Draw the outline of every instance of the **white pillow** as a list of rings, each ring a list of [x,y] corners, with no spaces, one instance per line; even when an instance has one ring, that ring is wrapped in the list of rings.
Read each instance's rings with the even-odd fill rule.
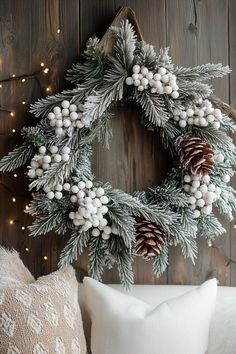
[[[163,303],[154,308],[151,306],[135,298],[121,293],[90,278],[84,278],[85,292],[85,302],[92,321],[91,344],[92,354],[205,354],[208,346],[208,338],[210,321],[214,311],[216,301],[217,287],[217,283],[216,279],[209,280],[199,287],[192,291]]]
[[[218,303],[216,309],[210,329],[209,342],[208,354],[232,354],[236,352],[236,297],[226,297],[222,302]]]

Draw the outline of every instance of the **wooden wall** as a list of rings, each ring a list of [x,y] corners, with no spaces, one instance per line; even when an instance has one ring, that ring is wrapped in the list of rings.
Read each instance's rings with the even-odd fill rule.
[[[163,46],[170,46],[173,60],[177,65],[191,66],[209,62],[221,62],[232,66],[233,72],[231,77],[214,81],[215,94],[236,107],[236,34],[235,30],[236,4],[235,0],[75,0],[1,0],[0,5],[0,80],[12,75],[32,72],[39,67],[41,60],[50,68],[49,75],[39,75],[38,80],[4,84],[0,91],[0,107],[15,111],[15,118],[10,117],[6,112],[0,112],[0,157],[20,142],[19,131],[23,125],[33,123],[35,119],[27,113],[30,103],[45,94],[46,87],[50,86],[52,94],[67,86],[64,80],[65,72],[78,57],[88,37],[95,33],[102,36],[120,6],[128,5],[135,11],[145,40],[159,48]],[[129,192],[159,184],[165,175],[170,162],[167,154],[160,145],[158,137],[147,131],[140,125],[138,110],[130,106],[117,110],[113,120],[113,139],[110,152],[94,145],[93,168],[98,179],[110,181],[113,185]],[[30,238],[22,228],[31,222],[30,218],[23,213],[23,209],[29,198],[27,190],[27,182],[21,169],[14,178],[13,173],[1,175],[0,180],[5,185],[0,185],[0,244],[15,248],[21,252],[22,258],[36,276],[43,274],[55,269],[58,255],[67,238],[54,235]],[[151,265],[139,259],[135,263],[136,283],[198,284],[214,274],[223,285],[236,285],[236,265],[227,266],[225,258],[217,250],[209,248],[203,240],[199,240],[199,258],[195,267],[190,262],[183,259],[179,249],[173,248],[170,252],[170,264],[166,273],[159,280],[152,277]],[[224,223],[227,234],[217,240],[217,244],[225,254],[236,258],[235,230],[232,223]],[[104,281],[109,282],[117,282],[116,270],[105,274]],[[83,255],[76,266],[86,270],[87,255]],[[17,203],[12,203],[12,195],[16,195]],[[16,129],[16,134],[11,133],[12,128]],[[12,219],[14,224],[8,223]],[[10,189],[11,193],[4,186]]]

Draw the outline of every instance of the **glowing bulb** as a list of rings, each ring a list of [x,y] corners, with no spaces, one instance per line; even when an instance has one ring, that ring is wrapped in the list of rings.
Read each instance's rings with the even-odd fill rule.
[[[0,88],[2,88],[2,84],[0,84]]]
[[[44,62],[41,62],[40,66],[43,67],[44,67]]]
[[[210,240],[208,240],[207,243],[208,243],[208,247],[212,247],[213,245],[212,241]]]
[[[29,205],[27,204],[26,203],[25,209],[28,210],[29,209]]]
[[[27,80],[24,78],[20,81],[25,82]]]
[[[49,68],[46,68],[42,71],[46,74],[49,72]]]
[[[11,226],[14,222],[14,220],[10,220],[9,223]]]
[[[49,257],[45,256],[42,258],[46,261],[48,258]]]
[[[21,229],[24,230],[25,230],[25,227],[23,225]]]
[[[12,199],[13,204],[14,203],[16,202],[16,198],[14,196]]]
[[[58,34],[62,31],[58,28],[57,31]]]
[[[17,174],[12,175],[15,177],[13,178],[17,178],[18,177]]]
[[[235,222],[234,227],[236,230],[236,224]]]
[[[16,75],[14,74],[12,76],[14,79]]]
[[[22,105],[25,105],[27,103],[24,101],[22,101]]]
[[[15,133],[17,131],[14,129],[12,129],[12,133]]]
[[[46,92],[50,92],[51,90],[50,86],[49,85],[46,89]]]
[[[10,116],[13,117],[14,117],[14,112],[10,112]]]
[[[28,252],[29,250],[28,246],[27,248],[26,246],[25,251]]]

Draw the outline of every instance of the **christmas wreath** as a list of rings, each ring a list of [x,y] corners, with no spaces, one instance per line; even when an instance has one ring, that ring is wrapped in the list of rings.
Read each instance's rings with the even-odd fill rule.
[[[36,117],[41,118],[36,126],[22,128],[23,144],[1,159],[0,171],[10,171],[24,164],[28,164],[29,185],[33,198],[27,211],[36,217],[29,229],[32,236],[45,234],[52,230],[59,234],[70,233],[70,239],[61,254],[59,265],[69,264],[80,255],[85,247],[89,247],[89,272],[92,277],[101,280],[103,268],[117,265],[121,281],[127,287],[133,282],[132,263],[135,256],[140,256],[147,260],[153,260],[153,272],[158,276],[166,269],[168,262],[168,250],[170,246],[180,245],[184,256],[194,261],[197,254],[196,236],[203,236],[206,240],[210,240],[226,231],[212,212],[213,205],[231,221],[236,205],[235,192],[228,183],[233,173],[236,151],[228,131],[236,131],[233,121],[212,102],[212,88],[203,81],[216,77],[221,77],[229,73],[229,68],[220,64],[208,64],[191,68],[176,67],[172,63],[167,49],[163,49],[157,54],[152,45],[137,41],[135,32],[129,21],[125,20],[117,27],[111,27],[114,38],[113,53],[109,54],[104,52],[98,38],[89,38],[82,63],[78,63],[69,70],[67,78],[71,83],[75,84],[75,88],[40,100],[32,106],[31,111]],[[90,159],[92,152],[91,144],[96,139],[107,147],[112,134],[110,125],[113,114],[113,107],[120,102],[133,102],[141,108],[144,126],[159,133],[164,147],[168,149],[173,158],[173,166],[166,178],[160,186],[152,186],[146,191],[138,191],[131,195],[121,190],[115,189],[107,182],[100,182],[95,179],[91,170]]]

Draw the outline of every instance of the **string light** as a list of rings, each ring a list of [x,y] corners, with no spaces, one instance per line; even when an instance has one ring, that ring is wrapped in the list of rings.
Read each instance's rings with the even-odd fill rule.
[[[46,68],[42,71],[46,74],[49,72],[49,68]]]
[[[49,257],[45,256],[42,258],[46,261],[48,258]]]
[[[10,112],[10,116],[13,117],[14,117],[14,112]]]
[[[2,84],[0,84],[0,88],[2,88]]]
[[[207,243],[208,243],[208,247],[213,247],[213,245],[212,240],[208,240]]]
[[[14,220],[10,220],[9,223],[11,226],[14,222]]]
[[[236,224],[235,222],[234,227],[236,230]]]
[[[15,78],[17,76],[14,74],[12,74],[12,77]]]
[[[18,176],[16,173],[12,176],[15,178],[19,177]]]
[[[29,209],[29,205],[27,203],[25,206],[25,210],[28,210]]]
[[[27,103],[24,101],[22,101],[22,105],[25,105]]]
[[[13,204],[14,203],[16,202],[16,198],[14,196],[12,199]]]
[[[44,67],[45,64],[43,63],[45,62],[41,62],[40,66],[43,67]]]
[[[50,92],[51,90],[50,86],[49,85],[46,89],[46,92]]]
[[[17,131],[14,129],[12,129],[12,133],[15,133]]]
[[[26,246],[25,251],[28,252],[29,250],[28,246],[27,248]]]
[[[20,81],[25,82],[27,80],[24,78]]]
[[[24,232],[25,228],[23,225],[21,228]]]
[[[58,27],[57,32],[59,35],[61,31]]]

